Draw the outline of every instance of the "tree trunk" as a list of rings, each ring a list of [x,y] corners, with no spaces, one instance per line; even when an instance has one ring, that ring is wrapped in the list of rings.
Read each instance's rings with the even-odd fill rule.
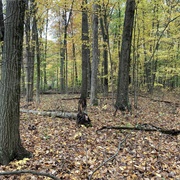
[[[26,94],[26,90],[25,79],[25,72],[24,63],[22,60],[21,69],[21,96],[22,94],[25,98]]]
[[[94,11],[93,18],[93,39],[92,56],[92,65],[91,69],[92,67],[91,76],[91,93],[90,100],[92,105],[98,105],[97,92],[97,81],[98,65],[99,61],[98,48],[98,13],[97,15],[99,6],[96,0],[95,1],[93,7],[93,13]]]
[[[34,69],[34,55],[32,42],[31,37],[31,30],[30,26],[31,26],[30,20],[31,16],[32,15],[30,11],[31,7],[30,8],[29,5],[29,0],[26,0],[26,21],[25,25],[26,41],[26,56],[25,61],[26,79],[26,101],[28,102],[33,101],[33,91]],[[31,6],[32,6],[32,4],[30,5]]]
[[[78,75],[77,64],[76,60],[77,62],[76,57],[76,50],[74,40],[72,43],[73,58],[73,83],[74,81],[73,85],[74,89],[78,84]]]
[[[108,94],[108,41],[109,37],[107,36],[109,36],[108,29],[107,15],[107,11],[105,7],[105,5],[103,5],[102,8],[102,14],[100,20],[101,29],[102,33],[103,41],[103,87],[104,95],[107,96]]]
[[[37,74],[36,85],[36,102],[38,102],[39,104],[40,100],[40,74],[41,76],[40,71],[40,63],[41,65],[40,60],[40,47],[38,35],[37,22],[35,14],[34,13],[33,22],[33,26],[34,38],[36,46],[36,55],[37,61],[36,70]],[[36,14],[36,4],[34,4],[34,10]],[[31,1],[34,3],[35,3],[34,0]]]
[[[68,69],[67,48],[67,35],[68,31],[67,33],[69,23],[72,15],[72,11],[74,3],[74,0],[72,0],[72,2],[71,7],[69,12],[67,12],[66,5],[66,0],[65,3],[64,8],[65,8],[63,12],[62,18],[63,20],[63,31],[64,29],[63,36],[63,41],[62,46],[60,52],[61,59],[60,76],[61,74],[60,80],[61,92],[64,94],[68,87]]]
[[[90,58],[89,41],[89,34],[88,19],[87,10],[84,6],[88,5],[87,4],[87,0],[83,0],[82,5],[83,6],[82,13],[82,78],[81,93],[81,97],[79,98],[85,99],[87,98],[88,92],[88,62]]]
[[[115,107],[118,109],[123,111],[127,109],[130,110],[129,98],[128,94],[129,78],[130,60],[131,45],[132,37],[133,26],[135,7],[135,0],[127,0],[126,5],[126,9],[124,22],[124,26],[122,38],[122,42],[121,49],[119,67],[118,80],[117,95]]]
[[[65,88],[66,90],[65,83],[65,62],[66,58],[67,44],[67,29],[66,22],[67,24],[66,19],[66,15],[62,15],[65,17],[63,18],[65,26],[64,27],[64,34],[63,41],[61,49],[61,61],[60,74],[61,78],[60,76],[60,81],[61,93],[65,93]]]
[[[3,11],[3,7],[2,0],[0,0],[0,42],[3,41],[4,37],[4,24]]]
[[[18,0],[14,1],[10,0],[7,0],[6,9],[6,15],[5,26],[5,31],[3,52],[2,75],[0,90],[0,150],[0,164],[7,165],[11,161],[15,159],[22,159],[25,157],[30,157],[30,153],[24,149],[21,143],[19,130],[20,110],[19,112],[20,96],[20,85],[21,67],[22,57],[23,35],[23,27],[24,19],[25,5],[23,0]]]

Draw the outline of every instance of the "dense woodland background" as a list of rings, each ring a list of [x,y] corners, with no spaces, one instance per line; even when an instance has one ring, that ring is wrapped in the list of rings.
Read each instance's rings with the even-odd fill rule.
[[[180,90],[180,59],[179,55],[180,41],[180,29],[179,0],[84,0],[80,1],[70,0],[30,0],[4,1],[0,0],[0,41],[1,45],[0,70],[0,179],[56,179],[89,180],[94,179],[98,180],[131,179],[180,179],[180,173]],[[83,125],[78,126],[75,120],[79,109],[79,99],[87,99],[87,107],[85,112],[91,120],[92,126],[87,128]],[[117,105],[124,97],[125,106]]]
[[[31,0],[26,7],[24,49],[24,57],[22,69],[22,93],[26,93],[28,99],[31,100],[32,92],[36,91],[38,82],[41,91],[52,89],[62,93],[67,92],[79,92],[81,87],[82,79],[82,67],[82,43],[86,49],[85,53],[90,55],[88,56],[89,70],[93,54],[93,48],[92,44],[93,38],[93,15],[95,11],[92,6],[95,1],[83,1],[84,5],[79,1],[68,1],[64,0],[60,1],[37,1]],[[179,4],[177,0],[142,0],[136,2],[132,42],[130,74],[131,82],[131,90],[144,90],[152,93],[154,89],[158,89],[165,88],[171,90],[179,87],[180,81],[179,41]],[[115,92],[117,88],[118,68],[121,47],[123,26],[125,13],[125,1],[104,0],[98,2],[98,10],[97,14],[99,23],[97,36],[98,40],[98,52],[97,63],[98,68],[97,77],[98,75],[97,88],[99,93]],[[86,12],[87,20],[82,21],[82,13]],[[82,34],[83,26],[86,26],[88,34]],[[91,69],[88,76],[90,77]],[[90,81],[89,83],[89,91],[90,89]]]

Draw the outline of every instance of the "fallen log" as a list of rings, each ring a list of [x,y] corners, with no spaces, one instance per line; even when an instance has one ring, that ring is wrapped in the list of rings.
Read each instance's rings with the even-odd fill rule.
[[[77,113],[64,112],[58,111],[52,111],[54,112],[48,111],[42,111],[32,110],[24,109],[20,109],[20,112],[25,113],[30,113],[43,116],[56,117],[61,118],[76,119],[77,115]]]

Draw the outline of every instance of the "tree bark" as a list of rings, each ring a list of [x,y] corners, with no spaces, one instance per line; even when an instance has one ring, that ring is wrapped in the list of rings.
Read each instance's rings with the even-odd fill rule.
[[[30,29],[31,23],[31,17],[32,13],[30,9],[32,8],[32,4],[31,2],[29,6],[29,0],[26,0],[26,21],[25,25],[26,41],[26,53],[25,62],[26,80],[26,101],[28,102],[33,101],[33,90],[34,82],[33,84],[34,76],[34,53],[33,51],[34,49],[31,37],[31,27]]]
[[[25,4],[24,0],[18,0],[14,1],[10,0],[7,0],[6,9],[6,15],[5,26],[5,31],[3,52],[2,75],[0,90],[0,164],[7,165],[11,160],[15,159],[22,159],[25,157],[30,157],[31,154],[23,148],[20,137],[19,128],[20,112],[19,114],[20,94],[20,87],[21,67],[22,57],[23,35],[23,30],[24,30],[23,26],[24,20]]]
[[[46,14],[45,29],[45,39],[44,52],[43,67],[43,81],[44,85],[43,83],[44,92],[46,90],[47,86],[47,74],[46,65],[47,51],[47,35],[48,31],[49,19],[48,20],[49,16],[49,9],[47,8],[46,7],[47,11],[46,9]]]
[[[3,41],[4,37],[4,24],[3,11],[3,7],[2,0],[0,0],[0,41]]]
[[[85,99],[87,98],[88,92],[88,62],[90,58],[89,41],[89,34],[88,19],[87,10],[84,6],[88,5],[87,4],[87,0],[83,0],[82,5],[83,9],[82,7],[82,78],[81,93],[81,97],[79,98]]]
[[[33,23],[33,27],[32,27],[34,34],[33,32],[34,38],[34,39],[36,47],[36,57],[37,61],[36,70],[37,75],[36,84],[36,102],[38,102],[39,104],[40,100],[40,75],[41,77],[40,68],[41,61],[40,54],[40,46],[38,34],[37,24],[37,20],[35,15],[37,10],[36,3],[35,4],[34,0],[31,0],[34,5],[34,10]]]
[[[98,105],[97,92],[97,81],[98,65],[99,61],[98,48],[98,13],[97,15],[99,6],[96,0],[95,1],[93,7],[93,13],[94,11],[93,18],[93,39],[92,56],[92,64],[91,69],[92,67],[91,76],[91,95],[90,100],[92,105]]]
[[[118,79],[117,96],[115,106],[117,111],[117,109],[118,109],[123,111],[127,109],[130,110],[129,98],[128,94],[129,78],[130,60],[131,46],[132,36],[133,26],[135,7],[135,0],[127,0],[126,5],[126,9],[124,22],[124,26],[122,38],[122,42],[121,49],[119,65]]]
[[[108,22],[107,17],[108,19],[107,10],[104,4],[103,4],[101,8],[102,14],[100,20],[101,29],[102,33],[103,41],[103,87],[104,95],[107,96],[108,96],[108,43],[109,39],[108,35],[109,37],[108,28]]]

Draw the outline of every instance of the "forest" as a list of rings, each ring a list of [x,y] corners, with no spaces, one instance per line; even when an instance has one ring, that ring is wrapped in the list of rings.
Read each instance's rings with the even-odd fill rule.
[[[39,0],[0,0],[0,134],[0,179],[22,179],[89,180],[110,180],[169,179],[176,180],[180,179],[180,50],[180,17],[179,0]]]

